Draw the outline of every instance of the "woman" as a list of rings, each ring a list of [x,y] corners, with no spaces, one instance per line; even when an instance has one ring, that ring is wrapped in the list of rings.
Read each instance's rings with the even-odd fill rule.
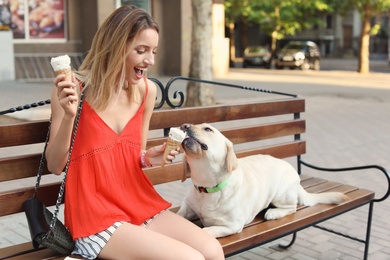
[[[157,90],[155,84],[146,79],[145,73],[149,67],[153,65],[159,38],[159,28],[147,12],[132,6],[123,6],[112,13],[99,29],[94,38],[91,49],[77,73],[78,80],[83,83],[84,102],[68,172],[65,203],[65,223],[76,242],[75,254],[79,254],[86,258],[119,259],[224,259],[223,252],[217,240],[192,223],[167,210],[171,205],[159,196],[141,168],[160,164],[165,145],[157,146],[145,151],[150,120],[155,102]],[[50,138],[46,153],[49,171],[59,175],[65,167],[81,88],[73,74],[73,82],[65,81],[65,75],[58,75],[54,81],[55,87],[52,94],[52,124]],[[164,160],[168,162],[173,160],[179,151],[172,151]]]

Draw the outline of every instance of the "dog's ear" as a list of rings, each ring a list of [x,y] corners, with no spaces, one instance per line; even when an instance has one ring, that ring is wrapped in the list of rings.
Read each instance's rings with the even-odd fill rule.
[[[190,172],[190,167],[188,163],[187,164],[186,156],[184,156],[182,161],[183,163],[183,172],[181,181],[184,182],[187,178],[191,177]]]
[[[234,171],[237,167],[238,165],[238,161],[233,148],[233,144],[230,140],[226,139],[227,152],[226,159],[226,163],[227,169],[229,173]]]

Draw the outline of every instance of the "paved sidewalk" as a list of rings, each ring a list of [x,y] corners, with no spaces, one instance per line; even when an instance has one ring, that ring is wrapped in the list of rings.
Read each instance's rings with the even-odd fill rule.
[[[371,164],[379,164],[390,170],[390,71],[386,71],[387,67],[383,66],[383,72],[362,76],[350,71],[331,71],[309,72],[287,71],[278,72],[259,69],[232,69],[228,75],[217,80],[235,83],[240,82],[244,85],[298,94],[306,99],[306,111],[303,116],[307,119],[307,133],[303,135],[307,142],[307,153],[303,158],[307,161],[319,166],[334,167],[344,167]],[[288,237],[229,258],[230,260],[259,259],[297,259],[301,260],[320,259],[325,260],[342,259],[347,260],[362,259],[364,245],[314,228],[309,228],[300,232],[294,245],[286,250],[279,250],[276,244],[290,242]],[[51,83],[42,83],[0,82],[0,111],[13,106],[50,98]],[[390,259],[390,226],[388,222],[390,215],[390,199],[374,205],[374,212],[369,259],[378,260]],[[29,242],[29,234],[24,215],[19,214],[15,216],[0,218],[0,248],[16,243]],[[361,173],[354,172],[346,174],[334,173],[327,173],[320,176],[378,191],[378,195],[382,195],[385,189],[384,178],[379,174],[365,171]],[[369,208],[366,206],[326,222],[326,227],[333,227],[364,239],[365,227],[365,219]],[[178,183],[168,186],[161,186],[157,188],[164,197],[178,206],[189,183],[188,179],[184,184]],[[246,100],[260,97],[265,94],[241,91],[216,91],[217,102],[228,102],[239,99]],[[23,118],[40,117],[48,117],[48,106],[34,109],[41,112],[26,112]],[[314,172],[304,171],[311,174],[319,174]],[[164,83],[168,78],[162,78]]]

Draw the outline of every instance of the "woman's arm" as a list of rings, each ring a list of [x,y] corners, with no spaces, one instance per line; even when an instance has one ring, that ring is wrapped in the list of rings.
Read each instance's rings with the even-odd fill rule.
[[[148,80],[149,90],[144,113],[142,131],[142,150],[146,149],[147,140],[150,122],[151,117],[154,109],[157,92],[157,88],[154,82]],[[154,165],[152,166],[161,165],[163,158],[162,158],[166,145],[166,143],[158,146],[152,147],[148,149],[141,160],[144,165],[142,166],[149,166]],[[179,154],[179,150],[175,151],[171,151],[165,159],[163,160],[170,161],[174,160],[176,155]]]
[[[62,81],[66,78],[64,75],[60,75],[55,78],[54,83],[55,86],[52,92],[51,99],[51,106],[52,118],[49,141],[46,151],[46,157],[48,170],[53,173],[58,175],[61,174],[66,164],[70,143],[74,121],[76,115],[79,98],[78,97],[78,88],[76,88],[76,81],[73,74],[72,76],[73,82],[67,81]]]
[[[154,109],[157,92],[157,88],[154,82],[147,80],[148,82],[148,94],[146,98],[146,102],[144,111],[143,120],[142,130],[142,134],[141,139],[142,137],[141,144],[142,150],[145,150],[146,148],[147,141],[150,122],[151,117]]]

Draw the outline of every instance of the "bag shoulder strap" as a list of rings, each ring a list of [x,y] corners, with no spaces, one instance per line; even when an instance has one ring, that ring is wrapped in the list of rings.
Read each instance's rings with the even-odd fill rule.
[[[57,199],[56,204],[55,210],[50,225],[50,230],[54,229],[58,214],[60,205],[63,199],[63,195],[65,190],[65,184],[69,166],[70,160],[74,145],[76,135],[81,114],[82,106],[84,99],[84,94],[85,93],[81,92],[80,101],[78,107],[76,116],[73,128],[71,142],[68,155],[67,161],[65,166],[63,179],[61,183]],[[43,170],[43,166],[45,161],[45,155],[50,134],[51,124],[52,118],[50,117],[48,129],[44,147],[43,153],[42,153],[39,165],[35,187],[35,190],[33,196],[34,197],[36,196],[40,183],[41,178]]]

